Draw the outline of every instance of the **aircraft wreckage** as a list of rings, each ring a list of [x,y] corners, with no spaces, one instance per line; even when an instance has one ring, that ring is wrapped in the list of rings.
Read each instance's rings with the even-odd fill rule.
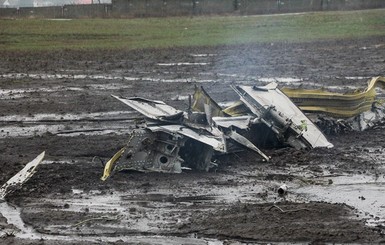
[[[385,88],[385,77],[375,77],[370,80],[368,86],[365,90],[346,94],[334,93],[323,90],[279,89],[275,83],[271,83],[265,86],[232,86],[233,90],[239,95],[240,100],[227,108],[221,108],[206,92],[203,88],[195,88],[194,99],[187,112],[180,111],[160,101],[150,100],[142,98],[124,98],[112,96],[144,115],[145,123],[136,125],[129,135],[126,145],[119,151],[105,164],[104,173],[101,179],[106,180],[113,170],[133,170],[147,172],[151,171],[175,173],[179,173],[184,169],[208,170],[217,165],[213,160],[215,155],[232,153],[244,149],[255,151],[265,161],[269,161],[269,157],[261,151],[259,147],[268,147],[291,146],[297,149],[309,149],[317,147],[333,147],[321,131],[329,134],[350,131],[360,131],[385,123],[385,110],[384,101],[378,98],[376,87]],[[21,187],[35,173],[38,166],[43,160],[45,152],[43,152],[0,187],[0,202],[5,201],[5,197],[10,193]]]
[[[147,172],[151,171],[173,173],[179,173],[184,169],[208,170],[217,165],[213,160],[215,155],[231,153],[244,149],[248,149],[255,152],[265,161],[271,159],[259,148],[269,146],[291,146],[297,149],[309,149],[319,147],[333,147],[319,128],[330,133],[351,130],[362,130],[384,122],[384,107],[376,98],[375,88],[380,85],[384,88],[385,78],[377,77],[370,80],[366,90],[349,94],[334,93],[321,90],[279,89],[276,83],[271,83],[265,86],[232,86],[233,90],[239,95],[240,100],[228,108],[221,108],[206,92],[203,88],[196,87],[193,100],[189,99],[190,105],[186,112],[178,110],[160,101],[146,99],[137,97],[131,98],[114,97],[143,115],[146,122],[136,125],[128,136],[127,144],[106,163],[102,180],[106,180],[110,175],[112,171],[131,170]],[[309,115],[318,115],[311,121]]]

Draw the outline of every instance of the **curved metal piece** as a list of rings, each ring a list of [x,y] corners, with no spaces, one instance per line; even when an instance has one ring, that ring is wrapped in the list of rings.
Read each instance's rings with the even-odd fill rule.
[[[101,178],[102,181],[105,181],[110,175],[114,164],[121,156],[124,152],[126,148],[127,147],[124,147],[116,153],[114,155],[106,164],[104,170],[103,176]]]
[[[376,93],[375,88],[379,86],[385,88],[385,77],[374,77],[369,81],[368,86],[364,91],[356,92],[349,94],[334,93],[322,90],[308,90],[300,89],[282,88],[281,90],[302,110],[308,112],[322,112],[330,115],[336,117],[346,118],[356,116],[366,111],[371,110],[372,106],[376,101]]]

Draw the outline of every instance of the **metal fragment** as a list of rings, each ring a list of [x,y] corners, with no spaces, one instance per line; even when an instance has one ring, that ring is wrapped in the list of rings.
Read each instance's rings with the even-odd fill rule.
[[[17,189],[18,189],[34,175],[36,171],[37,166],[41,163],[45,155],[45,152],[43,152],[39,155],[33,160],[25,165],[26,166],[22,169],[5,183],[0,188],[0,200],[4,200],[5,196]]]

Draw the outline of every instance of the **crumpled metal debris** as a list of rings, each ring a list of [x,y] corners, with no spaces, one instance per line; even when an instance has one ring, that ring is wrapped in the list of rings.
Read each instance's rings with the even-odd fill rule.
[[[323,90],[307,90],[301,89],[283,88],[282,91],[291,98],[302,111],[318,115],[312,121],[326,134],[337,134],[345,132],[358,131],[363,131],[385,123],[385,106],[384,101],[378,98],[378,92],[377,88],[385,88],[385,77],[374,77],[369,80],[366,88],[346,93],[336,93]]]
[[[314,121],[321,130],[326,134],[330,135],[349,132],[356,131],[362,131],[378,126],[385,124],[385,108],[383,104],[373,103],[372,108],[369,110],[355,116],[348,118],[334,118],[330,116],[324,115],[319,115]]]
[[[287,145],[300,149],[310,149],[316,147],[334,147],[310,119],[279,89],[275,83],[271,83],[265,86],[232,86],[233,90],[239,95],[241,102],[230,110],[221,108],[206,92],[203,88],[196,87],[194,95],[194,101],[187,112],[180,111],[162,102],[140,98],[124,98],[113,96],[141,114],[145,117],[146,124],[133,129],[129,136],[126,146],[113,156],[106,164],[102,180],[107,180],[112,170],[133,170],[146,172],[151,171],[174,173],[179,173],[184,169],[208,170],[216,166],[212,156],[219,154],[226,154],[244,149],[248,149],[255,152],[265,161],[269,161],[270,157],[265,154],[260,148],[266,144],[279,145]]]
[[[362,90],[358,90],[348,93],[336,93],[318,89],[316,90],[311,90],[287,88],[283,88],[282,90],[302,111],[311,113],[326,114],[335,118],[351,118],[359,115],[362,113],[372,110],[373,104],[377,102],[376,93],[376,87],[385,88],[385,77],[374,77],[369,80],[366,88]]]

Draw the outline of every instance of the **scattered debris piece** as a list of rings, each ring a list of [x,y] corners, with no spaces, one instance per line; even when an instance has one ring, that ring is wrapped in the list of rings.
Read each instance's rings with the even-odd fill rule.
[[[282,196],[286,194],[287,194],[288,186],[285,184],[284,184],[280,186],[277,191],[280,196]]]
[[[374,77],[368,81],[368,87],[362,91],[355,91],[351,93],[345,93],[345,94],[329,92],[324,90],[311,90],[297,89],[283,88],[282,90],[303,112],[323,113],[336,118],[349,118],[357,116],[364,112],[370,111],[373,107],[373,103],[376,103],[376,87],[385,88],[385,77]]]
[[[36,171],[36,167],[41,163],[45,155],[45,152],[40,153],[35,159],[30,162],[21,170],[11,178],[4,184],[1,186],[0,191],[0,202],[3,201],[7,194],[11,193],[17,189],[21,188],[21,186],[31,178]]]
[[[322,115],[318,115],[318,118],[314,121],[317,125],[324,133],[329,135],[342,133],[354,131],[363,131],[368,129],[377,126],[385,124],[385,105],[377,103],[373,103],[373,107],[368,111],[366,111],[356,116],[347,119],[335,118],[328,116]]]
[[[287,94],[300,109],[308,113],[316,113],[317,117],[313,121],[325,134],[335,134],[354,131],[363,131],[385,123],[385,108],[384,101],[378,100],[376,89],[378,87],[385,88],[385,77],[374,77],[368,81],[368,85],[366,89],[343,94],[339,93],[334,93],[323,90],[314,90],[292,89],[286,88],[282,89],[285,94]]]

